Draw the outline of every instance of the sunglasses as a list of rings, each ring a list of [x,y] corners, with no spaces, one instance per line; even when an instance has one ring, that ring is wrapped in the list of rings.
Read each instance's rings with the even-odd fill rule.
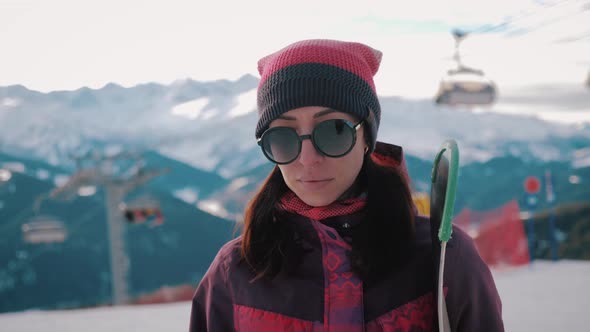
[[[355,125],[349,121],[341,119],[330,119],[317,124],[310,135],[299,135],[294,128],[288,127],[276,127],[270,128],[264,132],[262,136],[257,140],[265,156],[272,162],[279,164],[288,164],[297,159],[300,154],[303,140],[310,139],[314,147],[321,155],[334,158],[342,157],[351,151],[356,142],[356,133],[365,120],[362,120]]]

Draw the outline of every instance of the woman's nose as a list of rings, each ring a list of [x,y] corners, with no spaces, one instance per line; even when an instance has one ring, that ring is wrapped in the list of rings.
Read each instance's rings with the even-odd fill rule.
[[[301,152],[298,160],[302,165],[306,166],[314,164],[320,161],[324,156],[318,152],[310,139],[306,139],[302,141]]]

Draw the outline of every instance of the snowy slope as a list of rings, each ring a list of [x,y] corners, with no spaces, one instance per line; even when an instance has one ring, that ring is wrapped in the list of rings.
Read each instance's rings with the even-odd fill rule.
[[[493,272],[503,304],[503,315],[505,322],[506,331],[588,331],[590,322],[588,315],[588,308],[590,308],[590,286],[587,279],[590,274],[590,261],[561,261],[556,264],[540,260],[529,267],[523,267],[513,271]]]
[[[587,311],[590,306],[590,286],[587,281],[587,277],[590,273],[590,261],[561,261],[555,264],[548,262],[537,262],[533,265],[509,271],[494,271],[495,280],[503,302],[503,314],[506,331],[531,332],[578,331],[588,331],[589,320]],[[0,314],[0,332],[18,331],[27,332],[39,331],[56,332],[68,332],[141,331],[145,332],[178,331],[187,331],[190,311],[190,302],[179,303],[131,307],[127,306],[114,308],[110,307],[80,310],[43,312],[33,311],[18,313]]]

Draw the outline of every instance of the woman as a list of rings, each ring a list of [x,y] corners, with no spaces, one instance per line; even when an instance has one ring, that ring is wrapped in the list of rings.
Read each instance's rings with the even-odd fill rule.
[[[259,119],[255,135],[265,156],[277,165],[248,205],[245,213],[243,234],[222,247],[197,289],[192,304],[190,331],[227,331],[435,331],[436,325],[435,287],[429,222],[415,213],[404,165],[401,148],[376,141],[381,115],[373,78],[380,65],[381,53],[363,44],[328,40],[306,40],[292,44],[260,60],[258,64],[261,79],[258,89]],[[445,277],[446,303],[452,331],[503,331],[500,300],[489,270],[479,256],[470,238],[458,229],[454,229],[454,236],[447,246]]]

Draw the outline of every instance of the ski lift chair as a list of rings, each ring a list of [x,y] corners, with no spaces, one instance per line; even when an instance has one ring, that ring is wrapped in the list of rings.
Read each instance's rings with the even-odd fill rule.
[[[497,92],[494,82],[489,79],[484,75],[483,71],[462,66],[457,69],[449,70],[446,76],[442,78],[435,100],[437,104],[477,106],[478,105],[489,105],[495,102]]]
[[[452,69],[447,72],[447,75],[442,78],[435,99],[436,104],[475,106],[482,105],[489,105],[495,102],[497,91],[495,83],[485,76],[482,70],[471,68],[464,65],[461,59],[461,55],[459,50],[460,44],[467,36],[469,33],[458,30],[454,30],[452,33],[455,40],[455,51],[453,58],[456,63],[456,69]]]
[[[21,230],[22,228],[23,239],[25,242],[34,244],[63,243],[66,239],[68,234],[64,223],[56,218],[45,215],[35,217],[28,222],[22,225]]]
[[[147,220],[153,219],[153,222],[149,225],[152,227],[160,225],[163,223],[163,218],[159,202],[155,199],[147,196],[143,196],[129,202],[120,204],[120,208],[127,222],[133,224],[139,224],[143,223]]]

